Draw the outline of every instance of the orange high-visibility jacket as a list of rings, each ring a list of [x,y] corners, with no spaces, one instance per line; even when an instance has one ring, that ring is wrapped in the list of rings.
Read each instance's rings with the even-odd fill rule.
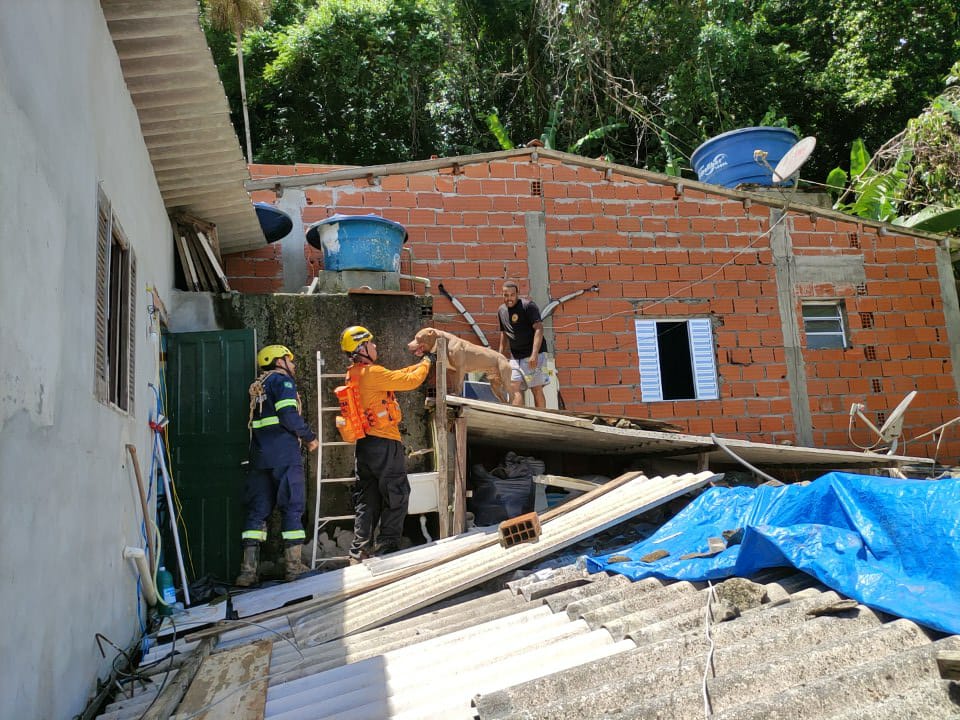
[[[427,377],[431,364],[428,360],[397,370],[390,370],[380,365],[364,365],[353,368],[358,380],[361,407],[369,416],[381,413],[384,408],[395,403],[394,392],[411,390],[420,386]],[[396,417],[394,421],[371,428],[366,431],[366,435],[398,440],[402,439],[397,426],[401,418],[398,406],[395,411]]]

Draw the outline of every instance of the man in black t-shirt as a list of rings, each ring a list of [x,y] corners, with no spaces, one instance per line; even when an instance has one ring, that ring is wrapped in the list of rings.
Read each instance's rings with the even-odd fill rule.
[[[504,301],[498,311],[500,333],[499,352],[509,359],[512,371],[511,403],[515,406],[524,406],[524,390],[529,389],[533,396],[535,408],[545,408],[546,404],[543,388],[550,381],[545,369],[547,345],[543,337],[543,325],[539,308],[532,300],[519,298],[519,288],[516,282],[508,281],[503,284],[502,293]]]

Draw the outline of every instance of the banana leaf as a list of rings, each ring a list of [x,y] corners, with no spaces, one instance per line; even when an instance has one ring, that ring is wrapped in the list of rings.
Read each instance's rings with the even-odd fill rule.
[[[499,143],[503,150],[509,150],[516,147],[509,137],[505,129],[502,125],[496,112],[492,112],[486,116],[485,120],[488,127]]]
[[[584,145],[591,141],[602,138],[616,130],[627,127],[625,123],[613,123],[602,126],[591,131],[569,146],[567,152],[572,153],[580,153]]]
[[[910,216],[898,218],[894,224],[905,227],[937,233],[943,233],[948,232],[960,226],[960,208],[948,208],[940,206],[929,206]]]

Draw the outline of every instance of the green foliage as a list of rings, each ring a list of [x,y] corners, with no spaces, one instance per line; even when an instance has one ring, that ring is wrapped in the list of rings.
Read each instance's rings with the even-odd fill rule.
[[[244,42],[252,125],[260,161],[361,163],[409,160],[434,154],[451,155],[498,149],[504,136],[523,143],[539,136],[547,147],[573,146],[581,138],[580,151],[611,155],[633,165],[688,171],[684,160],[702,141],[725,130],[754,125],[788,126],[818,139],[818,150],[804,172],[825,174],[842,160],[856,137],[876,148],[905,126],[939,92],[944,74],[959,79],[960,23],[955,0],[643,0],[274,0],[272,13],[262,30],[247,33]],[[239,126],[239,89],[231,38],[208,28],[208,36]],[[915,131],[934,141],[956,121],[945,103],[936,118],[924,118]],[[940,163],[930,161],[922,167],[933,185],[950,179]],[[487,124],[491,108],[497,108],[500,135]]]
[[[862,139],[857,138],[852,145],[850,153],[850,187],[835,203],[834,208],[863,218],[887,222],[895,221],[905,192],[910,165],[911,154],[909,150],[904,150],[892,166],[884,171],[879,171],[871,166],[871,158]],[[831,190],[842,189],[848,174],[840,168],[835,168],[828,177],[826,183]],[[842,202],[848,194],[853,196],[852,202]]]
[[[502,150],[512,150],[515,146],[503,127],[496,112],[491,112],[486,117],[486,121],[489,129],[497,139]]]
[[[572,153],[581,153],[586,145],[594,141],[603,139],[607,137],[615,131],[620,130],[627,127],[626,123],[618,122],[620,123],[612,123],[599,127],[589,132],[572,144],[567,148],[567,152]]]
[[[253,126],[263,128],[262,154],[279,162],[323,162],[343,164],[371,164],[425,156],[436,150],[437,132],[430,111],[444,59],[445,39],[439,17],[429,5],[411,0],[322,0],[305,12],[300,22],[250,39],[249,52],[261,61],[260,85],[253,91],[260,121]]]

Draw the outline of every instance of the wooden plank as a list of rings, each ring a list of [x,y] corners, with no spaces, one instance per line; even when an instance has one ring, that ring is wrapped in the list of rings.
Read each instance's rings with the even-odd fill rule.
[[[466,528],[466,495],[467,473],[467,429],[466,418],[459,413],[454,423],[455,447],[455,462],[453,513],[453,534],[463,533]]]
[[[212,648],[213,640],[209,638],[202,641],[189,660],[177,673],[172,682],[168,683],[149,709],[141,716],[141,720],[166,720],[173,712],[191,683],[201,665]]]
[[[229,292],[230,288],[228,280],[216,256],[211,248],[210,244],[203,232],[198,231],[197,235],[200,245],[204,252],[213,270],[220,282],[222,290]]]
[[[272,640],[261,640],[207,656],[203,662],[181,703],[174,718],[194,718],[198,720],[261,720],[264,715],[272,644]]]
[[[576,490],[585,491],[590,491],[603,484],[576,478],[557,475],[545,474],[543,475],[536,475],[532,478],[535,483]]]
[[[193,228],[186,228],[187,245],[191,253],[196,267],[201,280],[201,285],[207,292],[216,292],[218,288],[217,279],[209,262],[200,245],[196,232]]]
[[[435,349],[436,359],[436,398],[433,417],[433,429],[437,476],[437,484],[439,534],[442,539],[451,535],[449,505],[449,471],[446,390],[446,375],[447,367],[446,338],[439,337]]]
[[[188,288],[194,291],[199,291],[199,281],[196,269],[191,256],[185,235],[178,229],[177,234],[177,243]]]

